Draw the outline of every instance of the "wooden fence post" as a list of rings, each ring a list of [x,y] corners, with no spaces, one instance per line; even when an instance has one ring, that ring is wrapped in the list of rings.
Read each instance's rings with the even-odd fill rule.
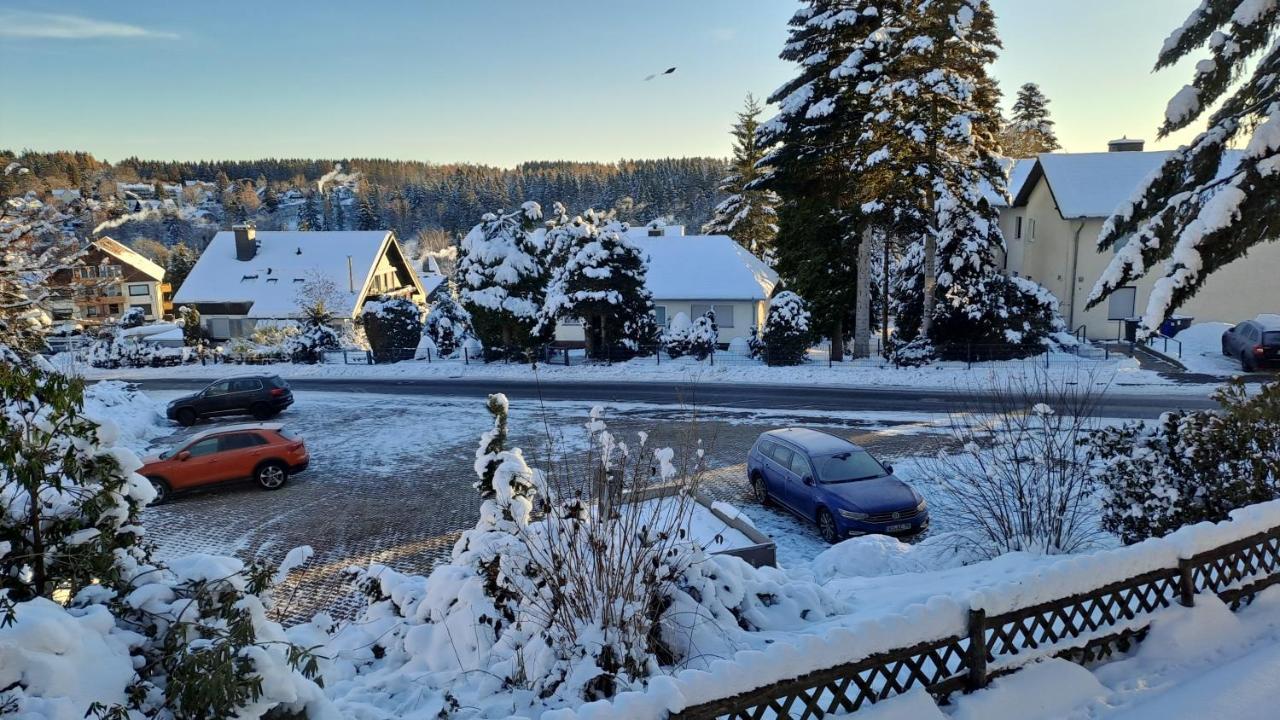
[[[1195,588],[1193,571],[1194,567],[1193,562],[1189,559],[1180,559],[1178,564],[1179,578],[1180,603],[1186,607],[1194,607]]]
[[[970,610],[968,633],[969,645],[967,651],[967,662],[969,669],[966,685],[966,692],[973,692],[986,686],[988,681],[987,666],[986,617],[985,609]]]

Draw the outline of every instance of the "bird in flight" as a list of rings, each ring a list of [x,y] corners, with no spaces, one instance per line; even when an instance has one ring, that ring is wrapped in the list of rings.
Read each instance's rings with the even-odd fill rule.
[[[677,67],[671,67],[661,73],[656,73],[648,76],[643,80],[648,81],[653,79],[659,75],[668,75],[672,74],[676,71]]]

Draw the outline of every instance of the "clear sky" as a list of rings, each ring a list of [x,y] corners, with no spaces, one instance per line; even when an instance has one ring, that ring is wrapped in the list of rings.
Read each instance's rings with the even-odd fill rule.
[[[792,74],[778,56],[795,3],[791,0],[373,0],[364,2],[260,0],[183,1],[133,0],[129,2],[0,0],[0,148],[85,150],[110,161],[133,155],[154,159],[293,157],[374,157],[509,165],[533,159],[595,160],[729,154],[728,126],[748,91],[765,97]],[[1189,63],[1152,75],[1151,68],[1162,40],[1200,0],[993,0],[1005,49],[994,69],[1009,102],[1018,84],[1037,81],[1048,95],[1060,138],[1068,152],[1098,151],[1115,136],[1144,137],[1150,148],[1175,147],[1188,133],[1153,143],[1166,100],[1191,78]],[[672,66],[678,71],[647,82],[642,78]]]

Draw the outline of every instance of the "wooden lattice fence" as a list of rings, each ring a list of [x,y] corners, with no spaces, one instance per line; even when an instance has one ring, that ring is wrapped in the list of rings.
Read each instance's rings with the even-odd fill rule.
[[[671,716],[672,720],[812,720],[848,713],[920,686],[942,701],[958,690],[970,691],[983,687],[994,677],[1012,672],[1033,659],[1050,655],[1085,665],[1128,650],[1145,638],[1153,613],[1176,603],[1191,607],[1197,593],[1213,592],[1234,610],[1246,605],[1261,591],[1280,582],[1280,531],[1280,527],[1180,560],[1176,567],[1159,569],[1084,592],[988,617],[982,610],[970,611],[967,633],[870,656],[859,661],[820,670],[730,697],[702,703]]]

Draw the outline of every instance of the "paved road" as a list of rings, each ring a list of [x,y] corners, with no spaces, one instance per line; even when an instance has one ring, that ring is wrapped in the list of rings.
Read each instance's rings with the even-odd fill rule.
[[[330,379],[302,378],[288,380],[295,389],[312,391],[479,398],[494,392],[503,392],[513,399],[540,399],[549,401],[626,402],[779,410],[856,411],[901,411],[913,413],[940,413],[975,410],[988,403],[972,392],[938,388],[856,388],[833,386],[787,386],[751,384],[628,382],[539,382],[505,379]],[[1208,396],[1209,386],[1203,396],[1163,392],[1157,387],[1146,386],[1140,393],[1115,385],[1094,405],[1094,415],[1121,418],[1154,418],[1171,409],[1204,409],[1218,407]],[[201,379],[182,378],[133,380],[144,389],[164,390],[197,389],[217,378]]]

